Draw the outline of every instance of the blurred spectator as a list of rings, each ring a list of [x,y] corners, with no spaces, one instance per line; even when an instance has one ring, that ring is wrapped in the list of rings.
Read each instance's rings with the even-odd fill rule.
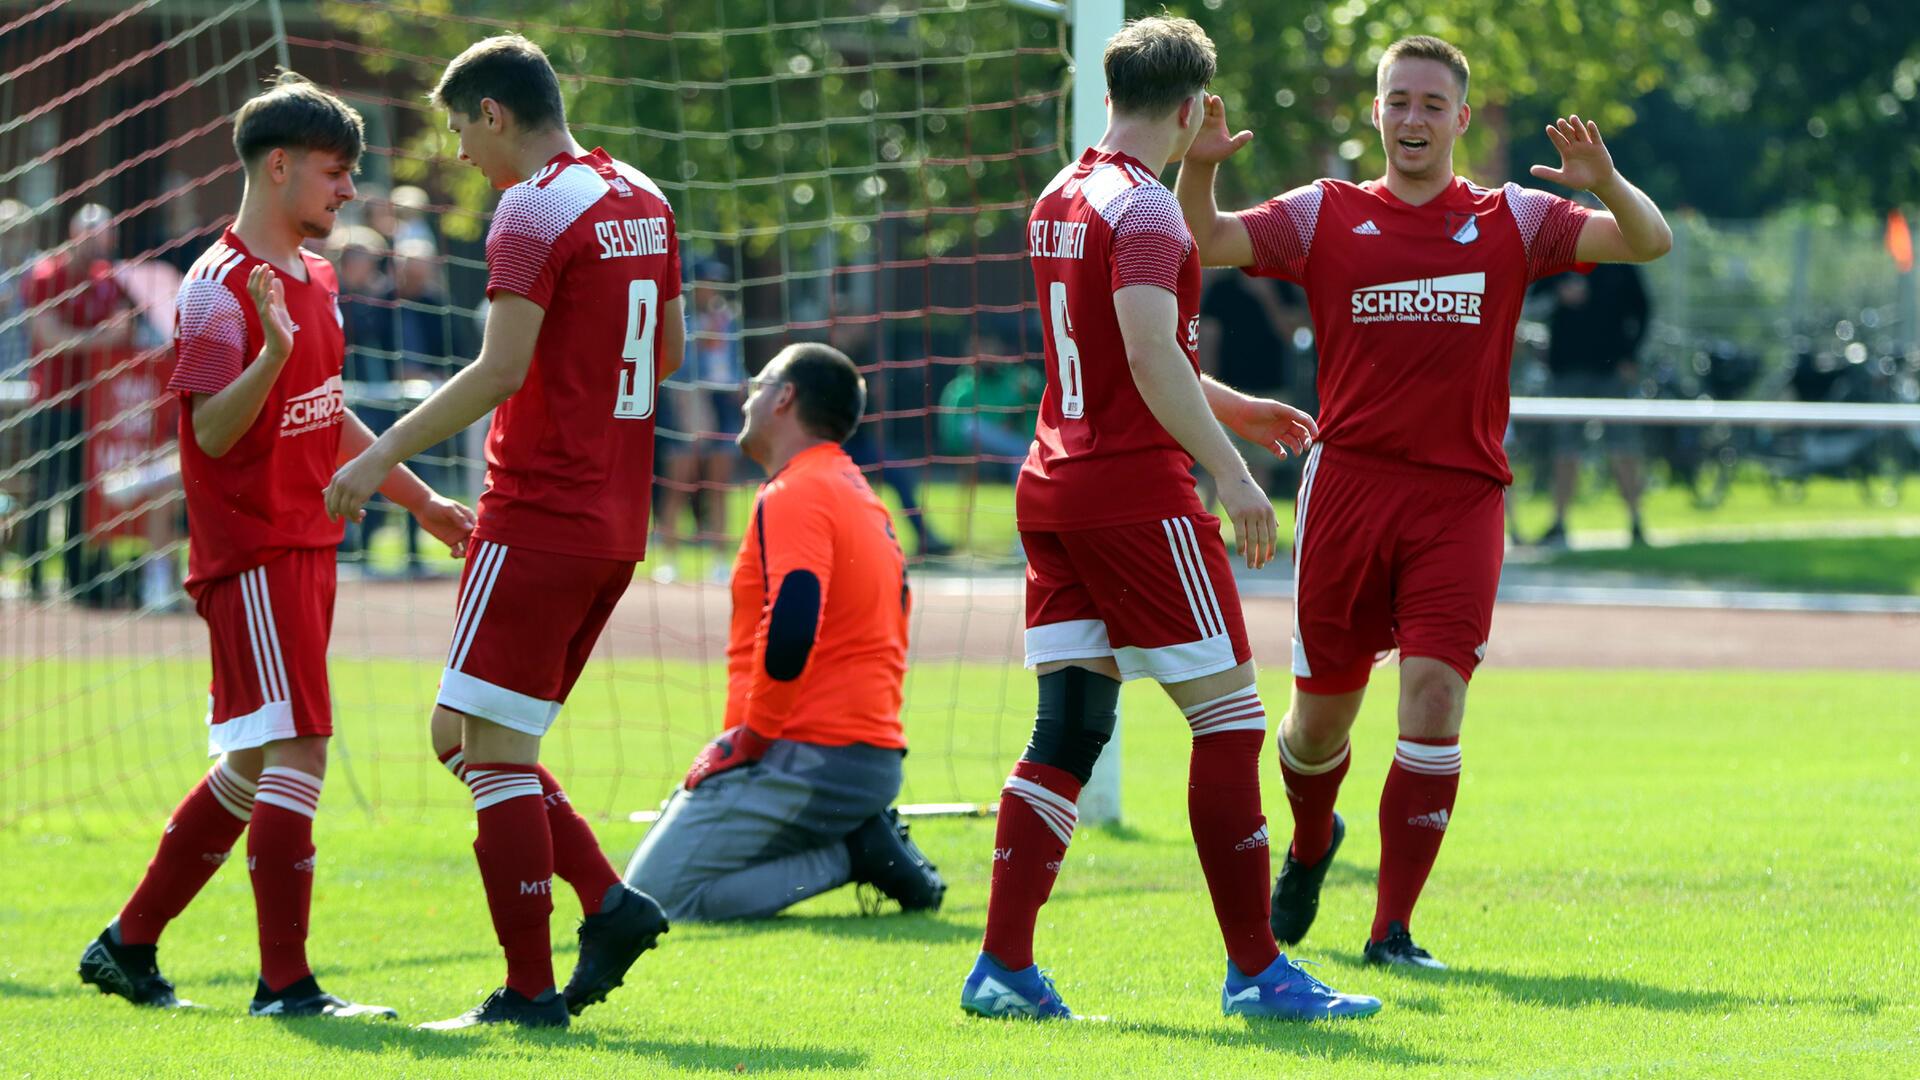
[[[359,394],[373,396],[375,400],[355,410],[377,435],[390,427],[403,410],[397,391],[400,376],[394,289],[383,268],[389,250],[386,239],[374,228],[362,225],[337,228],[328,243],[328,255],[335,265],[340,285],[339,297],[345,341],[343,376],[347,382],[360,384]],[[379,523],[392,521],[395,508],[382,502],[362,523],[347,523],[340,550],[344,554],[366,556],[366,539]]]
[[[1010,484],[1016,481],[1034,437],[1038,405],[1045,389],[1045,376],[996,335],[985,330],[974,337],[974,364],[963,366],[941,392],[938,424],[943,453],[950,456],[993,458],[980,463],[979,474],[1002,477]]]
[[[860,369],[867,383],[867,412],[845,447],[850,457],[870,477],[877,470],[882,482],[893,490],[901,506],[903,515],[915,532],[919,554],[930,557],[951,554],[952,546],[936,535],[919,500],[921,469],[914,460],[916,448],[924,455],[925,444],[916,439],[910,445],[892,436],[912,433],[889,428],[886,418],[893,409],[913,408],[909,403],[893,400],[900,389],[894,385],[893,373],[882,362],[880,322],[847,320],[833,324],[829,343],[848,355]],[[911,378],[925,379],[924,372],[916,372]]]
[[[96,354],[129,346],[135,329],[129,300],[116,280],[111,260],[115,241],[111,212],[97,204],[86,204],[75,212],[69,224],[69,243],[40,259],[29,274],[23,297],[29,306],[43,309],[32,317],[33,380],[37,406],[31,443],[35,452],[45,453],[34,469],[33,511],[23,523],[23,539],[29,555],[29,587],[36,599],[44,595],[44,567],[56,508],[63,518],[62,570],[66,590],[74,593],[90,576],[92,557],[85,544],[85,390]]]
[[[1229,386],[1253,396],[1275,398],[1305,409],[1311,404],[1297,399],[1294,388],[1300,377],[1293,360],[1292,334],[1308,321],[1304,300],[1296,287],[1273,279],[1252,278],[1232,268],[1213,272],[1202,297],[1198,342],[1201,371]],[[1282,493],[1274,484],[1282,463],[1269,448],[1252,446],[1234,438],[1261,488],[1277,496]],[[1212,491],[1203,491],[1210,505]],[[1211,484],[1203,474],[1202,483]]]
[[[474,348],[473,322],[450,307],[443,271],[443,260],[432,241],[415,236],[396,240],[392,248],[393,302],[390,345],[398,355],[389,365],[388,376],[404,387],[407,380],[421,380],[435,386],[449,379],[463,359],[471,355]],[[454,439],[427,450],[407,463],[428,484],[443,491],[449,488]],[[387,517],[399,516],[405,531],[408,575],[430,576],[420,554],[420,530],[417,520],[397,507],[385,503]],[[396,393],[389,414],[367,420],[376,431],[382,431],[416,401],[413,396]]]
[[[29,453],[21,426],[13,417],[30,404],[28,397],[27,365],[31,352],[31,334],[23,292],[34,258],[29,212],[24,204],[12,199],[0,199],[0,463],[0,474],[9,473]],[[25,477],[13,476],[0,479],[0,545],[7,541],[7,524],[24,491]]]
[[[1640,396],[1640,371],[1636,354],[1648,328],[1650,309],[1640,270],[1630,263],[1601,264],[1589,274],[1567,273],[1539,282],[1534,288],[1553,299],[1547,355],[1551,393],[1559,397],[1627,398]],[[1645,544],[1640,505],[1643,483],[1642,431],[1635,425],[1622,423],[1603,426],[1602,437],[1614,479],[1630,514],[1631,543]],[[1566,545],[1566,514],[1576,492],[1588,425],[1571,423],[1555,427],[1553,478],[1554,521],[1537,542],[1545,547]]]
[[[430,201],[426,192],[417,186],[402,185],[393,189],[389,199],[392,210],[391,238],[395,247],[410,241],[418,241],[437,247],[438,239],[429,218]]]
[[[677,543],[681,518],[697,490],[697,535],[719,539],[727,536],[726,503],[739,453],[734,441],[741,428],[745,373],[738,314],[723,287],[732,280],[727,266],[711,259],[695,264],[685,365],[663,385],[657,408],[657,469],[667,481],[662,494],[661,530],[670,545]]]

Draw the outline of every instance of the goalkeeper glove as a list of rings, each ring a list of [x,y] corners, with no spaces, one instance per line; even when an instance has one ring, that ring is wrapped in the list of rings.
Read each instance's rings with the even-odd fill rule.
[[[710,742],[696,757],[685,779],[684,786],[689,792],[714,775],[759,761],[771,745],[771,741],[758,734],[744,724],[727,730]]]

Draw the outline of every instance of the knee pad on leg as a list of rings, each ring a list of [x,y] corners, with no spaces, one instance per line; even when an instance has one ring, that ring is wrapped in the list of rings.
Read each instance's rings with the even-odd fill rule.
[[[1034,731],[1022,759],[1063,770],[1085,785],[1104,746],[1112,736],[1117,719],[1118,681],[1082,668],[1070,666],[1039,677],[1039,703]]]

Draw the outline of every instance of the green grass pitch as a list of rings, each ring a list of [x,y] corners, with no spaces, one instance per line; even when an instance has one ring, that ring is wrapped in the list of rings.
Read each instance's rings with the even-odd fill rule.
[[[938,916],[862,918],[845,889],[761,925],[675,928],[614,995],[567,1032],[427,1035],[405,1025],[465,1010],[500,980],[501,967],[469,848],[473,828],[452,781],[406,753],[418,715],[346,715],[361,783],[382,793],[377,816],[361,812],[335,772],[321,817],[312,958],[329,989],[400,1008],[402,1024],[251,1020],[244,1013],[256,966],[246,875],[229,865],[163,940],[163,967],[201,1011],[145,1013],[80,986],[75,959],[138,879],[161,819],[123,809],[16,817],[0,837],[0,1076],[644,1076],[691,1073],[1061,1076],[1912,1076],[1920,1074],[1920,937],[1914,916],[1920,781],[1913,748],[1920,676],[1485,671],[1472,692],[1459,812],[1414,929],[1454,970],[1408,977],[1359,967],[1377,858],[1374,803],[1391,754],[1392,673],[1382,671],[1360,726],[1342,806],[1353,828],[1302,956],[1335,986],[1381,995],[1387,1008],[1372,1020],[1318,1025],[1251,1024],[1218,1015],[1222,953],[1184,822],[1185,729],[1154,688],[1133,686],[1125,699],[1126,828],[1081,830],[1040,928],[1038,952],[1072,1005],[1112,1022],[1051,1027],[963,1019],[956,998],[983,926],[991,821],[927,820],[913,831],[953,885]],[[616,750],[656,775],[646,739],[616,747],[590,699],[569,707],[579,801],[590,808],[641,805],[641,786],[588,766]],[[961,774],[990,798],[994,781],[964,737],[949,738],[944,709],[916,716],[909,782],[933,792]],[[183,791],[198,767],[192,716],[151,720],[185,750],[140,779],[141,790]],[[571,964],[572,895],[557,887],[554,938],[561,977]],[[597,825],[617,865],[643,833],[620,816]],[[931,672],[925,687],[1000,685],[998,668]],[[1281,836],[1288,816],[1268,740],[1266,803]],[[20,728],[0,734],[0,758],[10,771],[35,748]],[[660,752],[689,752],[699,724],[689,720]],[[699,711],[701,701],[680,690],[662,694],[662,708]],[[1031,684],[1013,672],[1011,706],[1026,708]],[[1264,680],[1269,703],[1283,701],[1285,677]],[[1016,754],[1023,736],[1001,731],[994,746]]]

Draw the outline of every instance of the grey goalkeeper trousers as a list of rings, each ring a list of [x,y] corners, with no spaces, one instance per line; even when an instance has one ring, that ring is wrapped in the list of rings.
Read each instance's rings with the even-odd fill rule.
[[[627,865],[625,882],[655,897],[671,920],[716,921],[768,917],[799,901],[849,882],[850,857],[843,839],[865,821],[886,810],[900,792],[903,752],[858,744],[839,748],[776,739],[760,762],[714,775],[694,790],[677,789]]]

